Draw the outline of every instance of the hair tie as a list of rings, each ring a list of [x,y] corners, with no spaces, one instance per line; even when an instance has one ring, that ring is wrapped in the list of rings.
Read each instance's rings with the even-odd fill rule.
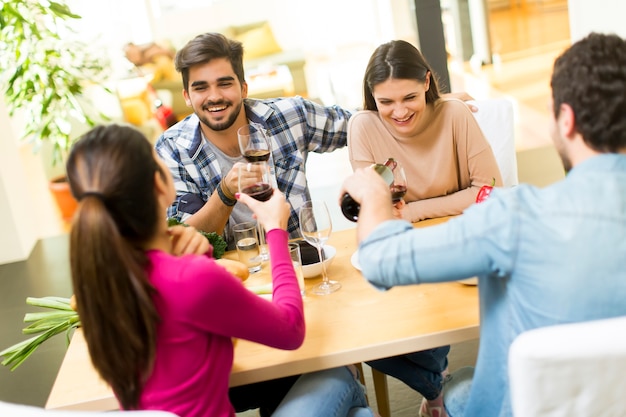
[[[101,202],[105,203],[106,198],[102,193],[95,191],[86,191],[80,196],[79,201],[81,201],[87,197],[91,196],[96,198],[100,200]]]

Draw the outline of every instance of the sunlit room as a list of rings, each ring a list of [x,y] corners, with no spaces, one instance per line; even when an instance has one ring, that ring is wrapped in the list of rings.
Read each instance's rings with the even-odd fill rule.
[[[530,184],[543,189],[567,176],[549,133],[550,78],[555,59],[573,43],[594,31],[626,36],[623,20],[626,8],[619,0],[350,0],[336,1],[270,0],[111,0],[107,2],[66,1],[73,14],[57,39],[23,41],[30,47],[38,42],[64,50],[76,40],[87,46],[90,55],[100,67],[99,80],[85,80],[81,94],[101,123],[115,122],[134,126],[154,145],[164,131],[194,113],[184,100],[181,75],[172,69],[175,54],[197,35],[215,31],[244,44],[243,64],[250,99],[300,96],[322,106],[338,106],[352,113],[364,108],[363,79],[371,54],[380,45],[391,40],[404,40],[419,48],[433,68],[442,93],[469,94],[468,104],[477,106],[475,116],[497,156],[507,151],[506,185]],[[4,128],[0,144],[0,239],[0,350],[26,339],[24,315],[38,310],[24,301],[29,297],[70,297],[73,293],[69,260],[69,234],[77,201],[65,189],[65,198],[52,193],[55,181],[65,177],[65,150],[61,152],[47,139],[30,140],[32,114],[12,104],[20,97],[9,87],[10,77],[0,76],[3,95],[0,99],[0,123]],[[0,366],[0,415],[3,401],[41,409],[109,411],[118,407],[109,389],[92,372],[87,374],[86,391],[95,384],[107,397],[97,399],[91,393],[60,388],[61,383],[80,387],[84,383],[63,372],[72,332],[51,337],[16,368]],[[369,406],[383,416],[406,417],[420,415],[422,396],[395,378],[374,371],[364,362],[381,356],[389,346],[383,342],[367,349],[352,348],[316,358],[318,369],[358,363]],[[343,266],[361,278],[350,255],[355,252],[354,223],[345,218],[338,203],[343,180],[353,172],[346,146],[330,153],[310,153],[306,160],[306,179],[312,197],[326,202],[332,223],[332,234],[350,233],[348,256],[338,253],[328,267],[329,274],[343,272]],[[447,367],[451,371],[476,364],[479,344],[477,286],[455,283],[455,298],[469,301],[471,323],[458,326],[447,339],[451,347]],[[86,121],[57,122],[61,116],[53,113],[39,120],[61,127],[73,141],[91,128]],[[0,46],[3,61],[10,62],[21,59],[4,48],[21,29],[1,25]],[[305,360],[296,358],[292,363],[267,365],[276,373],[288,377],[309,366]],[[1,0],[2,20],[6,21],[18,3],[39,3],[44,8],[63,7],[51,1]],[[129,49],[158,50],[164,61],[134,61]],[[507,113],[494,124],[487,114],[490,102],[506,103]],[[460,313],[451,305],[452,314],[434,305],[431,311],[447,323]],[[418,341],[418,346],[427,346],[444,339],[429,327],[431,333]],[[445,299],[444,290],[431,289],[413,303],[436,294]],[[408,339],[396,342],[392,349],[411,351]],[[307,320],[316,297],[304,298]],[[350,302],[346,308],[367,308],[367,300]],[[257,409],[236,413],[241,417],[262,416]],[[329,294],[320,309],[336,308]],[[235,369],[238,350],[251,342],[236,342]],[[52,416],[88,416],[60,411]],[[83,363],[90,367],[88,354],[83,346]],[[161,62],[169,68],[167,73],[159,72]],[[69,198],[69,208],[62,206],[62,199]],[[493,140],[507,141],[504,145],[493,145]],[[247,378],[245,368],[236,378]],[[348,282],[341,291],[348,292]]]

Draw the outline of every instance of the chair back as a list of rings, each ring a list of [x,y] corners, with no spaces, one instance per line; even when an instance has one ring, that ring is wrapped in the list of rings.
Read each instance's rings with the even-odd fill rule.
[[[503,184],[507,188],[518,184],[518,176],[515,143],[515,134],[514,111],[513,104],[510,99],[502,98],[494,98],[467,102],[474,104],[479,110],[473,114],[485,136],[491,146],[501,173]]]
[[[512,344],[509,353],[509,372],[512,408],[514,417],[624,416],[626,412],[625,378],[626,370],[626,316],[578,323],[558,325],[535,329],[520,334]]]

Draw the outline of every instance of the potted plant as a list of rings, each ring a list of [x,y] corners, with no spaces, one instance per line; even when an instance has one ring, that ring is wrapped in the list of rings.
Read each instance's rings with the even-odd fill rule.
[[[23,119],[24,128],[22,138],[32,144],[33,151],[38,152],[44,147],[51,160],[45,162],[53,166],[63,161],[73,142],[81,132],[109,118],[97,110],[86,94],[88,89],[98,86],[110,92],[103,84],[110,67],[108,58],[100,53],[100,49],[79,39],[71,24],[81,17],[73,13],[63,0],[52,1],[32,0],[2,0],[0,12],[0,48],[3,52],[3,58],[0,62],[0,86],[11,117],[18,115]],[[64,176],[52,179],[53,188],[63,188]],[[62,212],[63,217],[71,217],[71,212]],[[64,192],[69,195],[69,188]]]

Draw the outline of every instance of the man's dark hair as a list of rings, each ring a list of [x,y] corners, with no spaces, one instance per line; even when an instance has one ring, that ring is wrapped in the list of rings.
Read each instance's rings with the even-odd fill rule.
[[[626,41],[617,35],[592,33],[569,47],[555,62],[551,82],[554,111],[555,116],[558,117],[561,104],[568,104],[575,111],[576,129],[589,147],[599,152],[612,153],[626,149]]]
[[[245,80],[243,62],[243,47],[241,42],[229,39],[219,33],[206,33],[197,36],[186,44],[183,48],[178,51],[175,58],[175,62],[176,70],[181,73],[184,89],[188,91],[189,73],[190,66],[207,63],[215,58],[225,58],[230,62],[235,73],[240,83],[243,84]]]

